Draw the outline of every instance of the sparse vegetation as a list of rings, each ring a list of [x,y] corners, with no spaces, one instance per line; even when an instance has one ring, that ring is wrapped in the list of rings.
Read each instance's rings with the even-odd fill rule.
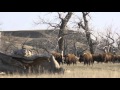
[[[1,75],[0,74],[0,78],[120,78],[120,64],[118,63],[112,64],[114,63],[101,63],[103,64],[99,63],[99,64],[96,63],[92,66],[84,66],[83,63],[77,63],[79,64],[72,66],[74,65],[67,66],[66,64],[62,66],[66,69],[68,70],[63,74],[47,74],[49,73],[43,74],[22,74],[22,75],[15,73],[16,74]]]

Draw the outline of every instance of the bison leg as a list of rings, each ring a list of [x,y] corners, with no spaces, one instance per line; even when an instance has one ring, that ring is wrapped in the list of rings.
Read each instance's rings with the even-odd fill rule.
[[[86,63],[86,61],[84,61],[84,66]]]
[[[70,65],[70,62],[68,60],[67,65],[71,66]]]
[[[104,63],[107,63],[107,59],[105,57]]]
[[[89,59],[88,63],[90,66],[91,61]]]
[[[73,66],[75,63],[75,61],[73,61]]]
[[[93,67],[94,61],[93,59],[92,59],[90,60]]]
[[[86,61],[87,67],[88,65],[88,61]]]

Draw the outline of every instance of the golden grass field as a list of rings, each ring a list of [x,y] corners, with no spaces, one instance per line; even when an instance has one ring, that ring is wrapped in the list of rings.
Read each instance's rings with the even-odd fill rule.
[[[99,64],[96,63],[92,66],[84,66],[83,63],[77,63],[77,65],[72,66],[74,65],[67,66],[66,64],[64,65],[60,65],[66,69],[68,70],[63,74],[47,74],[49,73],[43,74],[29,74],[25,75],[25,74],[20,75],[16,73],[17,74],[14,74],[10,75],[12,74],[5,75],[7,74],[0,75],[0,78],[120,78],[120,63],[114,63],[116,64],[110,63],[101,63],[103,64],[99,63]]]

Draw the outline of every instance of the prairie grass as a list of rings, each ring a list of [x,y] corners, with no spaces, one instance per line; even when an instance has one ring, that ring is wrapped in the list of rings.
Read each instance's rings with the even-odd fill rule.
[[[0,78],[120,78],[120,63],[114,63],[116,64],[110,63],[100,63],[98,64],[96,63],[92,66],[83,65],[83,63],[77,63],[77,65],[72,66],[74,65],[67,66],[66,64],[64,65],[60,65],[63,67],[66,69],[67,69],[65,73],[63,74],[51,74],[47,73],[43,74],[21,74],[21,75],[17,73],[11,74],[9,74],[5,75],[7,74],[0,75]]]

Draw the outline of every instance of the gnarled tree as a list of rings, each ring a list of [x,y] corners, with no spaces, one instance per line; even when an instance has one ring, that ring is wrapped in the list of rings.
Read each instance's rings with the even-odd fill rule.
[[[64,45],[63,46],[64,38],[64,32],[66,29],[68,23],[71,18],[71,16],[74,14],[71,12],[57,12],[57,17],[59,20],[59,22],[55,22],[57,23],[53,22],[55,23],[49,22],[49,20],[46,21],[46,20],[40,17],[39,16],[40,21],[34,23],[37,24],[45,24],[50,25],[47,27],[53,27],[55,29],[59,29],[58,40],[59,51],[63,57]],[[53,18],[55,18],[54,16]]]
[[[89,48],[91,53],[94,54],[93,45],[92,41],[91,34],[88,21],[87,17],[89,16],[90,18],[89,13],[91,12],[82,12],[83,20],[80,20],[79,24],[78,22],[78,27],[83,29],[84,30],[85,30],[87,42],[88,42]]]
[[[115,54],[115,50],[113,49],[115,49],[114,45],[115,41],[113,37],[115,37],[112,35],[114,35],[111,30],[111,28],[108,28],[106,32],[106,35],[102,33],[102,35],[99,34],[101,33],[97,34],[101,37],[101,46],[102,48],[101,49],[99,48],[97,49],[103,50],[105,53],[111,53]]]

